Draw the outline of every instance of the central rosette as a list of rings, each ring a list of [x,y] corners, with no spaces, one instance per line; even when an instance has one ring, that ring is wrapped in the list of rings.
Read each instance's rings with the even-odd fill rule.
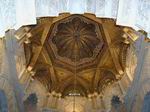
[[[79,31],[75,31],[73,35],[73,36],[75,40],[76,42],[78,38],[79,40],[80,36],[80,32]]]

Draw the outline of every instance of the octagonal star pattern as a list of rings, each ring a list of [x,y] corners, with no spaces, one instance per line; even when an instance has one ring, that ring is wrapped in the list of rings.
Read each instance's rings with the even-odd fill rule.
[[[63,20],[60,22],[55,23],[54,27],[49,38],[49,44],[53,52],[55,58],[61,61],[70,65],[75,66],[75,64],[79,65],[90,62],[94,61],[94,60],[98,55],[103,45],[103,41],[99,27],[99,26],[96,22],[92,21],[91,20],[84,17],[75,15]]]

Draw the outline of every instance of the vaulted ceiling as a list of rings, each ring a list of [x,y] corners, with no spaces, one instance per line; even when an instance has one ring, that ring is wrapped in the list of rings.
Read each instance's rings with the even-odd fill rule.
[[[112,19],[103,19],[97,18],[93,15],[89,14],[77,15],[66,14],[62,14],[57,17],[51,17],[39,18],[37,25],[27,26],[21,28],[19,32],[20,32],[20,43],[24,43],[25,53],[27,65],[27,70],[35,72],[33,78],[40,81],[47,89],[50,92],[54,91],[60,93],[64,96],[75,92],[81,95],[86,96],[90,93],[96,92],[101,93],[106,86],[118,80],[123,76],[125,67],[126,56],[126,52],[129,45],[125,41],[123,37],[123,27],[115,25],[115,21]],[[76,84],[76,88],[74,88],[74,84]],[[76,80],[76,83],[73,82]]]

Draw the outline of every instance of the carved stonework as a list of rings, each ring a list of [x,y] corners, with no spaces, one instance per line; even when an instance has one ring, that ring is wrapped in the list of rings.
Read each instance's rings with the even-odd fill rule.
[[[61,93],[63,97],[67,96],[76,92],[81,96],[86,96],[91,93],[97,92],[99,94],[109,85],[120,79],[123,75],[125,66],[126,56],[128,45],[124,43],[124,38],[121,36],[124,32],[122,27],[117,27],[114,21],[109,19],[101,19],[89,14],[85,14],[81,15],[77,14],[73,15],[68,14],[66,15],[62,15],[57,17],[51,18],[52,17],[44,18],[40,18],[39,21],[42,20],[38,24],[33,27],[28,26],[32,29],[28,33],[33,35],[28,39],[32,42],[25,45],[25,50],[27,65],[28,70],[32,70],[35,73],[33,77],[36,80],[40,81],[50,93],[54,91],[58,93]],[[76,74],[76,87],[74,91],[75,79]],[[34,41],[38,41],[40,39],[41,44]]]
[[[63,20],[62,20],[59,22],[55,23],[54,27],[48,40],[51,48],[55,58],[67,64],[74,66],[75,66],[76,63],[78,66],[82,64],[82,66],[86,63],[93,63],[93,62],[100,53],[100,49],[101,50],[104,43],[103,42],[102,36],[100,31],[99,26],[96,22],[92,21],[91,20],[81,16],[75,15]]]
[[[52,39],[53,45],[54,43],[57,49],[57,52],[59,56],[71,59],[71,61],[75,62],[80,60],[80,62],[84,59],[91,58],[95,58],[97,55],[102,44],[100,38],[102,38],[101,36],[99,39],[98,29],[95,25],[91,23],[87,23],[82,20],[82,18],[77,16],[72,18],[68,21],[65,23],[62,22],[57,25],[53,30],[56,31]],[[75,59],[76,57],[76,61]]]

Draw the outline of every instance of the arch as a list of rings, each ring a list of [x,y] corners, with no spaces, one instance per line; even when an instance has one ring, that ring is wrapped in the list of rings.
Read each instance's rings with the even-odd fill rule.
[[[64,92],[65,88],[69,87],[67,86],[70,85],[75,84],[73,83],[74,81],[74,77],[70,76],[66,78],[58,85],[60,86],[58,86],[56,91],[59,92],[59,90],[62,94]],[[79,85],[87,91],[90,91],[90,86],[87,80],[82,78],[83,77],[77,76],[77,85]]]
[[[100,81],[99,79],[98,87],[97,88],[99,93],[101,93],[103,89],[104,89],[109,85],[113,83],[114,79],[115,78],[110,77],[106,77],[102,79]]]
[[[113,77],[111,78],[115,80],[116,79],[115,76],[116,78],[115,74],[117,74],[115,71],[105,67],[97,69],[100,71],[98,75],[102,77],[94,78],[93,81],[93,87],[94,89],[98,89],[99,83],[100,81],[106,77],[107,78],[111,77],[109,78]],[[104,76],[106,74],[104,74],[106,71],[110,73],[111,75],[106,76],[108,77]],[[96,77],[96,76],[95,75],[95,77]]]
[[[67,88],[68,84],[69,84],[73,81],[73,77],[70,76],[66,78],[62,81],[61,80],[61,84],[60,82],[59,85],[57,87],[56,92],[61,91],[59,92],[63,92],[66,86]]]
[[[62,97],[69,95],[69,93],[73,90],[74,86],[75,85],[68,85],[64,90],[62,94]],[[86,89],[80,85],[76,85],[76,89],[80,94],[80,96],[86,96]]]

